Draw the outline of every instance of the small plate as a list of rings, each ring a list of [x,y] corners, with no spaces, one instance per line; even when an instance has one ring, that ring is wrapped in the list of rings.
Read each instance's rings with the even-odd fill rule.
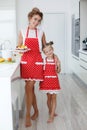
[[[26,48],[28,49],[19,49],[19,48],[13,51],[21,53],[23,53],[28,51],[32,49]]]

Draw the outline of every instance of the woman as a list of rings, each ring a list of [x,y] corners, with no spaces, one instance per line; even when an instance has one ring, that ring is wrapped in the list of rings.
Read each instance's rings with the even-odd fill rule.
[[[46,42],[45,37],[45,35],[43,31],[39,28],[36,27],[41,23],[41,22],[43,18],[43,13],[37,8],[33,8],[31,12],[29,12],[28,17],[29,23],[28,27],[24,30],[21,31],[19,35],[18,46],[21,46],[23,44],[27,46],[30,50],[30,51],[23,53],[23,55],[21,59],[21,76],[25,81],[25,88],[26,104],[26,115],[25,126],[28,127],[32,125],[31,123],[31,119],[35,120],[38,116],[38,109],[37,105],[36,98],[34,91],[34,86],[36,81],[42,81],[43,79],[43,68],[42,64],[43,60],[42,61],[41,50],[43,44],[44,46]],[[34,112],[33,116],[30,116],[30,113],[31,107],[33,104]]]

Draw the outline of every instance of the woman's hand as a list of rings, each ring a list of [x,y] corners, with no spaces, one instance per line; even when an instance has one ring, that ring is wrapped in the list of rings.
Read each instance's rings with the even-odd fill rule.
[[[61,63],[57,55],[54,54],[54,57],[56,65],[56,72],[59,73],[61,72]]]
[[[59,73],[61,72],[61,65],[60,62],[57,66],[57,71],[56,69],[57,73]]]

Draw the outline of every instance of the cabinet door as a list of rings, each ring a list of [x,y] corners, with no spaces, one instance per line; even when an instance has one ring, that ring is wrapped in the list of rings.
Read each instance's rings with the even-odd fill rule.
[[[80,63],[80,76],[79,74],[80,77],[83,81],[84,82],[87,84],[87,54],[80,53],[79,61]]]
[[[84,83],[87,84],[87,69],[85,69],[81,64],[80,66],[80,71],[79,76]]]
[[[21,100],[20,93],[21,95],[20,82],[22,80],[18,79],[14,81],[11,83],[11,86],[12,94],[15,93],[18,97],[18,107],[20,111],[21,109]],[[15,97],[12,96],[13,99],[11,100],[15,100]],[[14,107],[15,107],[15,106],[14,105]]]
[[[24,93],[25,93],[24,86],[25,86],[25,82],[22,80],[21,79],[18,79],[12,82],[11,82],[11,89],[13,94],[15,92],[17,95],[18,96],[18,108],[19,108],[19,110],[22,110],[23,101],[24,101]],[[15,100],[14,98],[13,100]],[[15,98],[15,97],[14,97]]]

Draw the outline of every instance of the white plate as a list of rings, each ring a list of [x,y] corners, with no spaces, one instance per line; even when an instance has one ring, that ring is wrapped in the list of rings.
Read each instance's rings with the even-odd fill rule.
[[[32,49],[27,48],[29,49],[17,49],[13,51],[16,52],[23,53],[28,51]]]

